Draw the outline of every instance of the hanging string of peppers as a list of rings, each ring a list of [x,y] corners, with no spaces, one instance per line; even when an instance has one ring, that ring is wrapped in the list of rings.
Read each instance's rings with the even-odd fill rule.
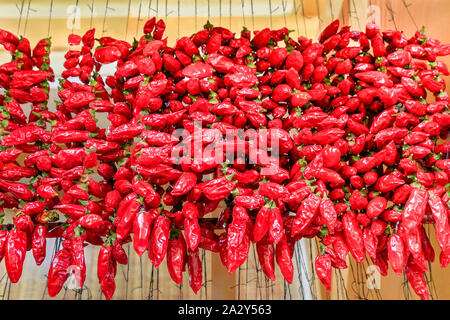
[[[438,249],[441,267],[446,267],[450,260],[449,204],[450,144],[445,142],[450,126],[449,99],[442,75],[449,76],[448,68],[438,58],[450,54],[450,46],[417,31],[410,39],[400,31],[385,30],[369,22],[365,32],[353,31],[335,21],[325,28],[317,41],[303,37],[292,39],[288,29],[233,32],[208,24],[194,35],[180,38],[172,48],[166,44],[164,21],[153,18],[145,24],[141,38],[131,43],[105,36],[96,40],[94,28],[81,36],[72,34],[67,38],[71,49],[65,53],[64,69],[59,80],[57,106],[49,106],[49,82],[56,81],[49,60],[51,38],[41,40],[32,50],[28,40],[0,29],[0,42],[11,55],[11,61],[0,65],[1,106],[0,207],[14,210],[13,225],[4,224],[0,234],[0,259],[4,258],[10,282],[19,282],[26,253],[31,250],[38,266],[46,259],[46,238],[63,237],[62,248],[54,256],[47,274],[49,296],[57,295],[74,269],[81,288],[92,267],[85,264],[84,251],[85,244],[101,246],[96,275],[107,300],[114,294],[117,265],[129,263],[122,245],[131,242],[138,256],[146,254],[156,268],[165,261],[173,282],[180,283],[187,270],[191,287],[196,294],[203,284],[199,248],[217,253],[230,274],[246,261],[251,243],[255,243],[262,270],[269,279],[275,280],[275,261],[287,282],[292,283],[294,271],[292,260],[295,243],[305,237],[320,240],[320,251],[315,260],[315,272],[330,292],[332,268],[346,269],[348,254],[361,264],[367,255],[385,276],[390,265],[397,275],[404,272],[414,291],[423,299],[430,299],[424,274]],[[432,248],[423,223],[433,223],[439,248]],[[104,78],[100,75],[102,66],[116,62],[115,73]],[[98,115],[106,114],[108,126],[99,128]],[[221,207],[218,219],[212,223],[210,216]],[[30,102],[32,110],[27,117],[24,107]],[[17,158],[24,155],[23,166]]]

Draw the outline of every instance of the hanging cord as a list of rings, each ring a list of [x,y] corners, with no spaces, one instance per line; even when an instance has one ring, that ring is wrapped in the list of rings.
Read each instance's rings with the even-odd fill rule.
[[[309,37],[308,34],[306,22],[304,7],[304,0],[302,0],[302,12],[304,27],[306,37]]]
[[[90,18],[90,29],[92,29],[93,19],[94,5],[94,1],[96,0],[92,0],[91,4],[87,6],[89,7],[87,8],[89,8],[91,13]]]
[[[28,6],[26,16],[26,18],[25,22],[23,35],[25,36],[26,34],[27,27],[29,16],[30,9],[32,11],[36,11],[32,9],[31,8],[31,0],[28,1]]]
[[[25,0],[22,0],[21,6],[19,10],[19,7],[16,3],[16,7],[19,12],[20,16],[19,17],[17,30],[17,34],[19,34],[21,23]]]
[[[395,29],[398,30],[397,27],[397,25],[395,19],[395,13],[392,7],[391,1],[390,0],[386,0],[386,9],[389,11],[391,18],[390,22],[391,21],[393,22],[394,26]]]
[[[53,6],[53,0],[51,0],[50,5],[49,15],[48,24],[48,28],[47,37],[51,36],[50,35],[50,29],[52,16]]]
[[[412,4],[407,4],[405,0],[402,0],[402,2],[408,14],[416,29],[417,31],[419,28],[409,8]]]
[[[141,20],[142,4],[142,0],[141,0],[139,5],[138,16],[136,28],[135,37],[136,39],[138,36],[139,28],[139,24]]]
[[[105,31],[106,20],[107,14],[109,7],[109,0],[106,0],[105,8],[104,12],[104,16],[102,30],[102,35],[104,35]]]
[[[222,23],[222,0],[219,0],[219,24],[221,27]]]
[[[127,39],[128,31],[129,20],[130,16],[131,0],[129,0],[128,3],[127,17],[125,31],[125,40]]]
[[[285,2],[285,0],[282,0],[283,15],[284,19],[284,24],[287,28],[287,19],[286,15],[287,1]]]

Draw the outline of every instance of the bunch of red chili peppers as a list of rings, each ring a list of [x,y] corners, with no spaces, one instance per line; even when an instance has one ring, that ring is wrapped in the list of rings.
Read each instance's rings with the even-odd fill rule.
[[[171,279],[180,284],[187,268],[191,288],[196,294],[203,284],[199,249],[215,251],[230,274],[246,261],[251,243],[255,244],[264,275],[275,281],[275,260],[287,282],[292,283],[294,272],[292,260],[295,243],[302,238],[318,238],[321,247],[315,261],[316,273],[330,291],[332,268],[345,269],[349,252],[359,264],[368,256],[385,276],[389,263],[396,274],[404,273],[416,293],[423,299],[429,298],[424,272],[436,257],[423,224],[433,223],[440,252],[440,265],[445,268],[450,261],[449,196],[450,169],[448,133],[450,126],[449,99],[442,76],[450,73],[439,57],[450,54],[450,47],[418,31],[410,38],[398,31],[382,31],[369,22],[364,33],[332,21],[316,41],[302,37],[293,40],[288,29],[233,32],[208,24],[193,36],[180,38],[173,48],[167,45],[164,22],[153,18],[144,25],[144,35],[132,43],[108,37],[95,38],[94,28],[81,36],[69,35],[71,50],[67,51],[55,109],[48,106],[49,82],[55,78],[49,62],[50,38],[41,40],[32,50],[28,40],[0,29],[0,42],[11,55],[11,61],[0,66],[1,106],[0,207],[15,210],[13,225],[4,225],[0,233],[0,260],[4,257],[10,281],[18,282],[27,250],[31,250],[38,266],[46,257],[46,238],[63,237],[62,248],[54,256],[48,274],[49,296],[57,295],[73,271],[81,288],[86,277],[85,244],[101,246],[98,258],[97,276],[107,300],[114,294],[117,264],[129,263],[123,245],[131,241],[138,256],[147,255],[156,268],[165,260]],[[103,65],[116,63],[115,73],[104,78],[100,74]],[[216,223],[207,216],[222,207]],[[106,116],[109,126],[100,129],[98,119]],[[32,106],[28,117],[24,109],[29,102]]]

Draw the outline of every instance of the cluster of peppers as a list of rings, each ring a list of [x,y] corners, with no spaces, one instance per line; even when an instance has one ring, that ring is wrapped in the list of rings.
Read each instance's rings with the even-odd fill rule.
[[[439,247],[442,268],[450,262],[449,195],[450,169],[448,133],[450,126],[449,101],[441,75],[449,76],[446,65],[437,58],[450,54],[450,47],[418,31],[409,40],[401,31],[382,31],[369,22],[365,32],[353,31],[335,21],[325,28],[317,42],[301,36],[295,41],[287,28],[251,32],[245,29],[239,34],[208,24],[193,36],[180,38],[172,48],[166,44],[164,21],[153,18],[145,24],[142,37],[132,43],[108,37],[95,38],[94,28],[81,36],[71,34],[59,85],[55,112],[47,109],[49,82],[55,79],[49,62],[50,39],[42,39],[32,51],[28,40],[0,29],[0,42],[11,54],[13,60],[0,66],[1,105],[0,207],[14,210],[14,223],[0,230],[0,259],[4,257],[10,281],[18,282],[27,250],[31,250],[38,266],[45,258],[46,238],[63,238],[61,249],[54,255],[48,274],[48,295],[57,296],[71,272],[75,272],[80,288],[86,279],[85,244],[100,246],[97,277],[107,300],[114,294],[117,264],[129,263],[122,245],[131,242],[139,257],[146,253],[156,268],[165,260],[170,277],[179,285],[187,268],[191,288],[196,294],[203,285],[200,249],[218,253],[230,274],[246,261],[251,243],[255,243],[261,268],[266,276],[275,281],[275,260],[287,282],[292,283],[294,272],[292,260],[295,243],[303,238],[318,238],[321,247],[314,263],[318,277],[330,291],[332,268],[347,268],[348,253],[361,264],[368,255],[383,276],[387,274],[389,262],[395,274],[404,272],[415,292],[424,299],[430,298],[423,273],[436,256],[422,224],[433,223]],[[100,74],[103,65],[116,63],[115,73],[104,78]],[[106,128],[98,127],[98,119],[105,116],[109,124]],[[31,113],[26,117],[22,105],[32,103]],[[206,216],[222,208],[215,222]],[[23,155],[23,166],[16,160]]]

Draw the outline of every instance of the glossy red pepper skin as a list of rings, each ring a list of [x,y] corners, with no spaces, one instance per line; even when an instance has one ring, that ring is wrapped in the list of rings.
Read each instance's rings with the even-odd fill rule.
[[[46,241],[47,227],[43,225],[37,225],[33,233],[32,242],[32,247],[33,255],[37,265],[41,265],[44,260],[46,256]]]
[[[245,208],[236,206],[233,209],[233,219],[227,230],[227,246],[226,250],[227,254],[227,271],[230,273],[234,272],[241,264],[245,262],[249,250],[250,244],[250,233],[251,231],[249,227],[251,224],[250,219],[247,212]]]
[[[177,238],[173,239],[169,239],[167,253],[167,266],[169,274],[174,282],[178,284],[182,283],[182,273],[184,270],[186,262],[187,264],[186,257],[186,244],[184,239],[181,233],[178,233]]]
[[[331,257],[327,254],[323,254],[325,255],[320,255],[316,256],[315,263],[315,270],[317,274],[317,275],[323,284],[326,288],[328,292],[331,292],[331,284],[332,268],[332,264]]]
[[[165,256],[167,251],[169,236],[170,227],[171,221],[166,217],[162,216],[158,216],[155,221],[152,230],[150,237],[149,244],[149,257],[155,267],[159,267]]]
[[[429,300],[430,298],[429,292],[426,283],[425,277],[423,272],[419,266],[418,267],[414,260],[410,258],[405,268],[405,274],[415,293],[425,300]]]
[[[313,220],[316,216],[319,211],[321,200],[318,196],[314,194],[310,194],[301,204],[297,212],[297,215],[293,222],[293,235],[300,234],[302,233]]]
[[[98,257],[97,270],[97,277],[100,283],[108,272],[109,265],[112,258],[112,246],[107,244],[103,244],[100,249]]]
[[[276,246],[276,260],[284,277],[288,283],[292,283],[293,279],[294,271],[290,252],[286,238],[286,236],[283,236],[279,243]]]
[[[149,240],[151,232],[151,225],[155,218],[156,213],[154,213],[143,211],[139,211],[134,218],[132,230],[133,234],[133,247],[137,254],[141,257],[148,248],[149,244]]]
[[[273,244],[269,242],[264,238],[256,243],[256,246],[259,262],[264,273],[267,277],[273,281],[275,280],[275,276],[274,253],[274,248]]]
[[[121,209],[120,205],[117,214],[119,221],[117,227],[117,238],[119,242],[124,239],[129,235],[132,230],[133,226],[133,222],[139,209],[141,205],[136,199],[131,199],[125,204],[125,208],[123,208],[123,215],[119,210]]]
[[[191,287],[195,294],[197,294],[203,284],[202,279],[202,263],[199,256],[199,250],[197,249],[194,251],[188,250],[188,256],[187,261],[190,287]]]
[[[171,193],[175,196],[181,196],[187,193],[194,188],[195,185],[197,180],[197,176],[194,173],[190,172],[185,172],[180,176],[175,184]]]
[[[69,268],[71,264],[71,255],[69,250],[65,249],[60,249],[55,255],[52,261],[48,274],[48,278],[47,285],[49,296],[52,297],[56,296],[59,293],[70,274],[69,272]]]

